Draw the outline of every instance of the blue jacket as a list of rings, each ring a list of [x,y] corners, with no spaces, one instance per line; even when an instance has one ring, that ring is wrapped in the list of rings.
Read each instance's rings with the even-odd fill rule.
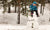
[[[31,6],[30,4],[30,10],[37,10],[37,6],[33,6],[33,4],[38,4],[35,2],[33,2]]]

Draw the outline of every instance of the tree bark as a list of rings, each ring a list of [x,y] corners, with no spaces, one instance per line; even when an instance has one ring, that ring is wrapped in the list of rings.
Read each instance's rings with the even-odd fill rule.
[[[40,13],[42,13],[42,3],[41,6]]]
[[[24,13],[23,2],[22,3],[22,12],[24,16]]]
[[[8,6],[8,13],[12,12],[10,10],[10,3]]]
[[[20,24],[20,0],[18,2],[18,24]]]
[[[15,5],[15,14],[16,12],[16,3]]]
[[[3,6],[4,10],[3,13],[7,12],[6,11],[6,4],[4,3],[7,3],[3,0]]]
[[[20,24],[20,6],[18,6],[18,24]]]
[[[44,13],[44,7],[43,5],[43,9],[42,16]]]
[[[15,14],[16,12],[16,2],[14,2],[15,4]]]
[[[3,5],[4,10],[3,13],[7,12],[6,11],[6,6]]]
[[[25,2],[25,15],[26,13],[26,0]]]

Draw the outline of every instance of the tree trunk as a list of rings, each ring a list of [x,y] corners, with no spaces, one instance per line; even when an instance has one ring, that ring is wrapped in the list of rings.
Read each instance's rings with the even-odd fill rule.
[[[26,13],[26,0],[25,2],[25,15]]]
[[[40,13],[42,13],[42,3],[41,6]]]
[[[12,12],[10,10],[10,3],[8,6],[8,13]]]
[[[4,10],[3,13],[7,12],[6,11],[6,6],[3,5]]]
[[[42,16],[44,13],[44,7],[43,5],[43,9]]]
[[[4,3],[7,3],[3,0],[3,6],[4,10],[3,13],[7,12],[6,11],[6,4]]]
[[[24,16],[24,12],[23,3],[22,1],[22,11],[21,11],[23,14]]]
[[[18,2],[18,24],[20,24],[20,4],[19,3],[21,2]]]
[[[15,14],[16,12],[16,2],[15,4]]]

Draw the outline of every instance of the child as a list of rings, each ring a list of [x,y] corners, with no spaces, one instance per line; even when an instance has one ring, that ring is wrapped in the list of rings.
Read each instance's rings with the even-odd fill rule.
[[[33,17],[34,10],[36,13],[37,17],[39,17],[37,7],[37,3],[35,1],[30,5],[31,15]]]

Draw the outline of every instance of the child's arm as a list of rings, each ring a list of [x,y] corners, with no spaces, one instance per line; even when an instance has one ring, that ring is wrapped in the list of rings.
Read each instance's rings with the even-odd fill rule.
[[[32,9],[32,5],[31,4],[29,8],[30,8],[31,11]]]

